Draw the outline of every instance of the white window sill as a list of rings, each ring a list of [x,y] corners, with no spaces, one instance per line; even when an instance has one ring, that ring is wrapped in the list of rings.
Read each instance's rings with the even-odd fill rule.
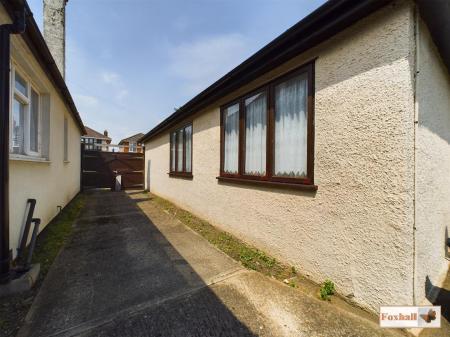
[[[15,161],[37,162],[40,163],[50,163],[50,161],[46,158],[29,156],[25,155],[14,154],[10,154],[9,157],[10,160]]]

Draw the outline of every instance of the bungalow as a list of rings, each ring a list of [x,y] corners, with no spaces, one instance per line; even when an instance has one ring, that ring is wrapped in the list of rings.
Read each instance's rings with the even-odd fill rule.
[[[0,230],[1,276],[6,276],[11,261],[16,255],[27,211],[27,199],[36,199],[34,217],[41,219],[41,230],[69,203],[80,190],[80,138],[86,131],[64,80],[64,33],[65,0],[44,0],[44,39],[26,2],[18,0],[10,0],[0,2],[0,62],[1,68],[0,119],[8,127],[2,129],[1,144],[2,171],[1,176]]]
[[[380,305],[408,305],[425,303],[433,298],[434,290],[441,285],[449,266],[445,245],[450,225],[450,30],[450,7],[447,1],[411,0],[330,0],[202,92],[146,134],[141,140],[145,145],[146,171],[146,188],[292,265],[303,274],[318,282],[328,278],[336,283],[338,292],[371,311],[378,311]]]

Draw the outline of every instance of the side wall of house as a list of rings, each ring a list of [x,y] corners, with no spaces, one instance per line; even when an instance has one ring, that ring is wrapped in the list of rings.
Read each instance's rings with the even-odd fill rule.
[[[417,303],[432,300],[436,293],[437,287],[441,286],[449,266],[449,262],[446,258],[446,240],[449,236],[450,228],[450,79],[449,72],[442,61],[425,23],[420,20],[418,39],[418,60],[417,93],[418,123],[416,137],[416,268],[416,280],[415,284]]]
[[[10,162],[10,178],[9,183],[10,193],[10,245],[15,256],[22,233],[27,203],[27,199],[32,198],[37,200],[34,216],[41,219],[41,231],[58,213],[58,206],[64,207],[79,192],[80,184],[80,141],[81,133],[64,102],[35,58],[21,37],[14,34],[11,44],[11,50],[12,64],[43,96],[47,97],[47,109],[46,120],[40,120],[41,126],[40,133],[44,143],[40,146],[48,148],[48,160],[42,161],[31,161],[11,155]],[[68,160],[64,161],[64,118],[68,119]],[[0,24],[10,21],[4,9],[0,4]],[[44,131],[47,126],[50,131]]]
[[[414,32],[412,4],[406,1],[398,1],[364,19],[326,42],[295,58],[197,114],[193,119],[193,180],[169,178],[169,132],[165,133],[146,143],[146,183],[150,191],[170,200],[242,239],[293,265],[303,274],[318,282],[330,277],[337,285],[338,291],[370,310],[377,311],[380,304],[412,305],[414,178],[414,100],[411,68]],[[218,183],[220,160],[220,105],[284,73],[301,65],[315,57],[315,182],[318,186],[318,192],[310,192]]]

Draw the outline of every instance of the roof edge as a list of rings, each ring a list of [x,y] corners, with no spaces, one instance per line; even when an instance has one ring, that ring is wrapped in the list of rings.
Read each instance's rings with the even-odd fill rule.
[[[387,4],[393,0],[329,0],[272,41],[225,75],[197,95],[145,134],[139,141],[145,142],[171,127],[185,118],[212,103],[224,95],[228,94],[305,51],[328,39],[378,9]]]

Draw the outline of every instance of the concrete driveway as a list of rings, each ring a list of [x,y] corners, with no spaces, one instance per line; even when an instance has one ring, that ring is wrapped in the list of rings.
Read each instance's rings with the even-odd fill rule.
[[[102,191],[87,192],[86,206],[77,222],[73,238],[57,258],[30,310],[19,336],[165,336],[334,336],[383,336],[404,335],[399,332],[379,329],[376,322],[338,308],[255,272],[243,269],[239,264],[218,250],[197,234],[147,200],[148,196],[138,192],[130,193]]]

